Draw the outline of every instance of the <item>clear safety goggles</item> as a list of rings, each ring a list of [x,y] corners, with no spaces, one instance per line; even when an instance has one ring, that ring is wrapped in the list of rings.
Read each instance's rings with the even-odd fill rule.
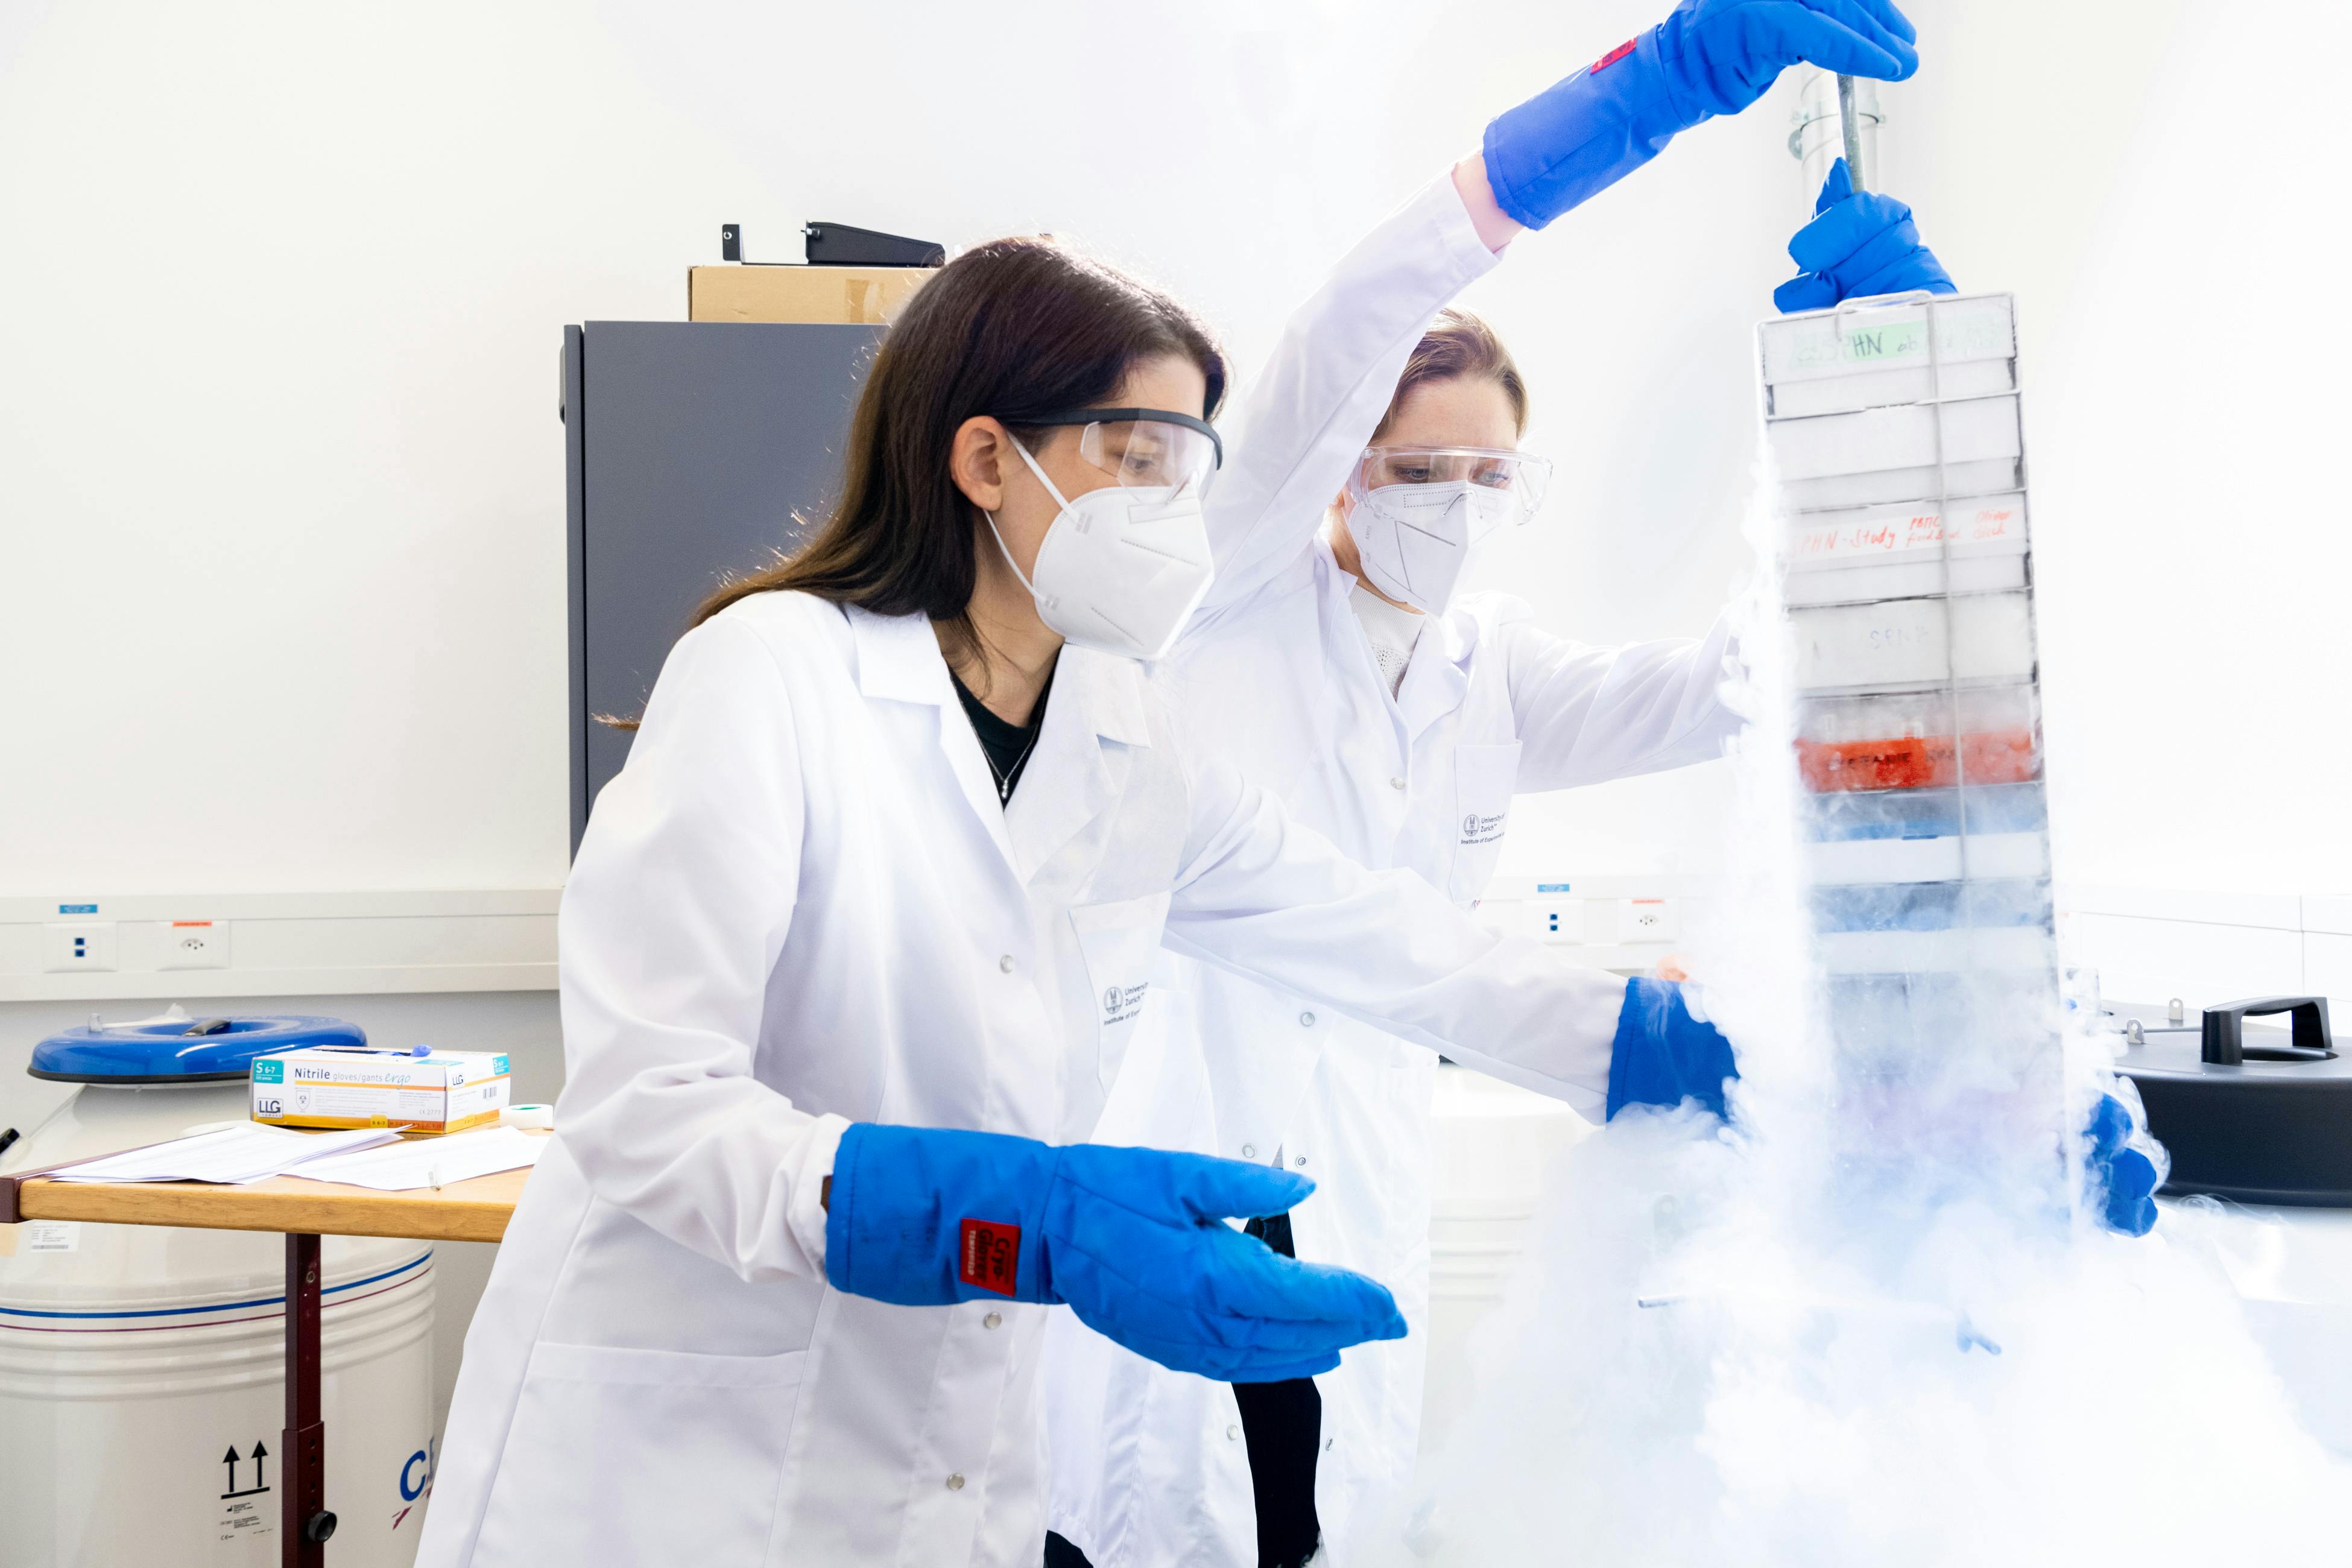
[[[1402,499],[1412,492],[1395,488],[1468,483],[1507,502],[1509,522],[1525,524],[1539,508],[1552,473],[1549,461],[1514,450],[1460,447],[1379,446],[1367,448],[1350,478],[1349,489],[1359,503],[1382,504],[1382,490]]]
[[[1139,408],[1088,408],[1040,416],[1027,416],[1006,422],[1026,426],[1079,426],[1078,453],[1083,460],[1125,488],[1167,489],[1180,494],[1198,489],[1222,461],[1222,442],[1214,429],[1202,419],[1175,412]]]

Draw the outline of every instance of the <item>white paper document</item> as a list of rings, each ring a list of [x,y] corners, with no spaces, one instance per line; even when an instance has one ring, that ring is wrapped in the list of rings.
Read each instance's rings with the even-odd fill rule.
[[[97,1159],[56,1172],[50,1179],[65,1182],[122,1183],[188,1181],[244,1184],[287,1173],[318,1160],[397,1142],[396,1130],[379,1128],[308,1133],[255,1124],[241,1124]]]
[[[546,1141],[510,1128],[490,1128],[447,1136],[404,1142],[394,1147],[375,1148],[310,1162],[291,1173],[306,1178],[360,1185],[382,1191],[404,1191],[436,1186],[533,1164]]]

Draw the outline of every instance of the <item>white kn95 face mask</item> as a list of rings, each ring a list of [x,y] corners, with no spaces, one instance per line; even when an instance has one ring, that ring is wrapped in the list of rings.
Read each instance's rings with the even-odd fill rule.
[[[1008,565],[1034,598],[1041,620],[1069,644],[1122,657],[1149,660],[1163,657],[1205,595],[1213,577],[1210,548],[1197,483],[1144,486],[1113,483],[1066,499],[1019,439],[1013,446],[1061,507],[1039,545],[1033,579],[1021,574],[991,514],[988,522]]]
[[[1551,472],[1546,460],[1510,449],[1460,447],[1378,446],[1369,447],[1349,480],[1347,526],[1356,543],[1364,575],[1381,594],[1426,613],[1443,614],[1448,607],[1473,550],[1506,523],[1525,523],[1538,509]]]
[[[1370,492],[1348,513],[1348,527],[1356,542],[1361,565],[1373,585],[1392,598],[1433,615],[1445,612],[1474,545],[1513,516],[1511,497],[1467,481],[1388,486]]]

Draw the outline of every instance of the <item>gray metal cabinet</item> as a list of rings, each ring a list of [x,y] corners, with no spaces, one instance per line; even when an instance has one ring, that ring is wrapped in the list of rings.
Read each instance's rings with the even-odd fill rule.
[[[870,325],[592,322],[564,329],[562,406],[567,450],[572,847],[576,851],[596,794],[625,762],[632,734],[598,721],[598,716],[640,713],[663,659],[698,602],[724,577],[760,565],[803,537],[798,517],[818,521],[839,487],[841,454],[853,404],[883,330]]]

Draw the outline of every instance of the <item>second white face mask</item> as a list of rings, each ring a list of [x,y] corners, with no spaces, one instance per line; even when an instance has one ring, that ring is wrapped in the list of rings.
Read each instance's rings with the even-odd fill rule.
[[[1073,645],[1129,658],[1154,659],[1164,655],[1207,592],[1213,575],[1209,542],[1197,490],[1107,485],[1067,500],[1017,439],[1013,447],[1062,508],[1039,544],[1033,579],[1021,574],[991,516],[990,528],[1014,574],[1031,590],[1043,622]]]
[[[1366,576],[1384,595],[1428,613],[1441,614],[1448,607],[1473,546],[1513,516],[1513,500],[1507,493],[1466,481],[1382,486],[1366,492],[1346,518]]]

